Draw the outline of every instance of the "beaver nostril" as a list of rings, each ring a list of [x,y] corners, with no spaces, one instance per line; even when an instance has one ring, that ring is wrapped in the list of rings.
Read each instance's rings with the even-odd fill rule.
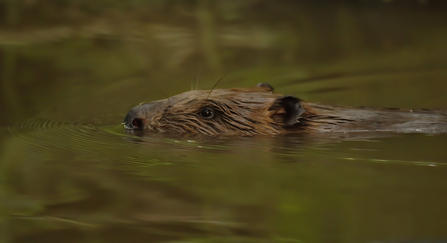
[[[134,118],[132,121],[132,129],[144,129],[144,123],[143,119],[139,118]]]

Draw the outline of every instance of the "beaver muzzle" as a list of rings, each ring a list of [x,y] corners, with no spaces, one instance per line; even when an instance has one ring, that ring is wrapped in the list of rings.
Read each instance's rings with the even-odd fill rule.
[[[134,107],[129,111],[124,120],[122,124],[125,129],[140,130],[145,130],[150,129],[149,121],[152,121],[155,116],[160,113],[158,110],[162,109],[160,102],[152,102],[150,103],[142,103]]]

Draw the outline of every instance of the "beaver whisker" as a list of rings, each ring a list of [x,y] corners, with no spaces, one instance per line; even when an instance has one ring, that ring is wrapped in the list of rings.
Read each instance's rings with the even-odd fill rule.
[[[207,101],[211,93],[220,81],[226,76],[233,71],[231,70],[229,71],[218,80],[212,88],[209,93],[207,97],[206,98]]]
[[[171,103],[170,104],[170,99],[169,98],[164,92],[160,91],[160,92],[166,96],[168,101],[168,107],[167,105],[164,111],[164,112],[159,120],[161,120],[164,116],[169,108]]]

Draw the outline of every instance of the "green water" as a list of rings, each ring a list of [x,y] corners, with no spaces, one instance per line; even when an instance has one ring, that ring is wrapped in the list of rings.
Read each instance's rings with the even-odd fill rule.
[[[362,1],[308,3],[304,1],[254,1],[242,3],[231,1],[173,3],[130,1],[126,6],[110,1],[108,6],[67,1],[59,5],[50,2],[24,1],[21,6],[12,6],[0,27],[0,242],[335,242],[447,242],[447,134],[347,133],[311,134],[271,137],[194,137],[158,134],[135,134],[124,130],[120,124],[129,109],[140,102],[165,98],[193,88],[210,89],[221,76],[232,70],[217,87],[250,87],[259,82],[269,82],[278,93],[295,95],[308,101],[353,106],[447,109],[447,6],[439,1]],[[1,11],[10,5],[2,2]],[[51,13],[43,17],[37,13]]]

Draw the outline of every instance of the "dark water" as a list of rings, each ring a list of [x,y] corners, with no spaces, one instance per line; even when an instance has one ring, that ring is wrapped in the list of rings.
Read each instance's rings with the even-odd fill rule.
[[[170,96],[193,88],[208,89],[229,70],[233,70],[218,87],[249,87],[259,82],[268,82],[280,93],[296,95],[310,101],[356,106],[447,109],[447,7],[440,1],[358,1],[309,3],[305,1],[251,2],[242,3],[218,1],[154,6],[141,3],[123,10],[111,5],[109,10],[95,12],[96,4],[70,11],[74,5],[55,6],[29,1],[20,18],[4,21],[0,34],[1,111],[0,122],[0,242],[335,242],[447,242],[447,134],[344,133],[312,134],[272,137],[197,137],[126,132],[120,124],[129,109],[140,102],[164,98],[163,92]],[[49,15],[35,24],[29,8],[39,11],[49,6],[59,9],[61,16]]]

